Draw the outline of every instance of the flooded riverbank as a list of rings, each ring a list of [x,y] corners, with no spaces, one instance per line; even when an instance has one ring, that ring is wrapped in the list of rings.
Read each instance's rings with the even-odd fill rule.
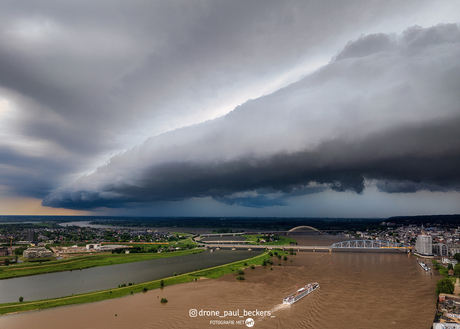
[[[401,253],[319,253],[303,252],[291,257],[293,262],[275,259],[272,267],[258,267],[254,270],[246,269],[244,282],[238,282],[232,274],[216,280],[206,280],[167,287],[120,299],[0,317],[0,327],[14,329],[32,325],[39,329],[61,328],[64,322],[67,329],[79,328],[212,328],[217,325],[210,322],[214,320],[233,320],[234,324],[222,324],[217,327],[233,328],[238,320],[248,318],[208,316],[189,317],[190,309],[210,311],[239,311],[241,315],[246,311],[270,312],[270,316],[253,316],[256,328],[402,328],[429,328],[433,319],[436,302],[435,286],[438,275],[430,276],[417,265],[414,257]],[[305,284],[316,281],[321,285],[319,289],[291,306],[282,306],[282,299]],[[160,304],[161,297],[169,299],[167,304]]]

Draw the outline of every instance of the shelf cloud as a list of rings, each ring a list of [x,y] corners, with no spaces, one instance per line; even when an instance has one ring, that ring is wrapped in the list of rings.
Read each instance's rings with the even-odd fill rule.
[[[159,201],[179,201],[192,198],[210,197],[222,203],[254,207],[282,205],[292,196],[319,192],[329,190],[362,194],[368,184],[375,184],[382,193],[409,193],[421,190],[440,191],[460,191],[460,177],[457,172],[460,165],[460,64],[460,27],[456,24],[440,24],[431,28],[410,27],[401,34],[368,34],[349,42],[323,67],[293,83],[268,95],[245,102],[226,115],[213,120],[164,133],[148,139],[142,144],[111,158],[106,165],[68,185],[57,188],[43,199],[43,205],[73,209],[116,208]]]

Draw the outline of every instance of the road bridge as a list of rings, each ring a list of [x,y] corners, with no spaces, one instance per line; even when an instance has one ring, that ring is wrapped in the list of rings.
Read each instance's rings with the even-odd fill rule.
[[[291,246],[281,245],[253,245],[245,244],[247,245],[241,244],[221,244],[207,243],[205,246],[209,248],[229,248],[242,249],[246,249],[250,248],[254,250],[257,249],[263,250],[264,249],[272,250],[273,249],[279,249],[287,251],[291,248],[295,251],[330,251],[330,246],[299,246],[295,245]]]
[[[334,250],[337,249],[351,249],[372,250],[387,250],[389,249],[407,251],[413,248],[412,247],[399,243],[395,242],[380,240],[349,240],[351,241],[346,241],[335,243],[330,248]]]
[[[204,244],[207,248],[218,248],[226,247],[224,248],[247,249],[249,248],[254,249],[277,249],[288,250],[291,248],[295,251],[326,251],[353,250],[357,251],[361,250],[366,251],[388,251],[392,250],[399,251],[410,251],[412,247],[400,243],[380,240],[352,240],[335,243],[330,246],[317,246],[281,245],[259,245],[245,244],[246,241],[239,241],[231,243],[230,242],[224,243],[217,243],[213,242]]]

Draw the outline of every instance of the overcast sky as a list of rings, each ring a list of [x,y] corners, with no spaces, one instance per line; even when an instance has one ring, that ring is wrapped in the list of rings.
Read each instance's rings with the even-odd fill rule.
[[[460,213],[460,24],[457,1],[149,1],[61,1],[1,1],[0,26],[0,214],[82,214],[168,216],[256,216],[381,217],[405,215]]]

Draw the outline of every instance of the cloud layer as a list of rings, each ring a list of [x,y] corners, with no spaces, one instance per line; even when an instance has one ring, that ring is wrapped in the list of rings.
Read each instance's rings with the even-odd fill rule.
[[[431,1],[408,0],[403,3],[396,0],[329,3],[322,1],[271,1],[219,1],[129,2],[113,0],[66,2],[55,0],[39,3],[26,1],[3,3],[0,15],[0,188],[6,195],[42,198],[54,189],[92,171],[113,155],[139,144],[149,137],[221,116],[245,101],[273,91],[305,73],[305,69],[337,49],[336,44],[369,29],[388,25],[387,20],[391,19],[391,27],[431,12]],[[436,2],[437,11],[449,15],[449,1]]]
[[[123,207],[128,205],[158,201],[176,201],[196,197],[211,197],[225,203],[259,207],[280,204],[289,196],[317,192],[329,188],[339,191],[351,191],[362,193],[366,184],[376,183],[380,191],[392,193],[422,190],[443,191],[460,191],[460,179],[458,171],[460,163],[460,95],[460,30],[458,25],[446,24],[424,29],[416,26],[409,28],[402,34],[371,34],[350,42],[325,66],[295,83],[266,96],[246,102],[221,118],[166,133],[149,139],[143,144],[112,158],[105,166],[67,186],[57,189],[44,199],[43,205],[76,209],[89,209],[101,207]]]

